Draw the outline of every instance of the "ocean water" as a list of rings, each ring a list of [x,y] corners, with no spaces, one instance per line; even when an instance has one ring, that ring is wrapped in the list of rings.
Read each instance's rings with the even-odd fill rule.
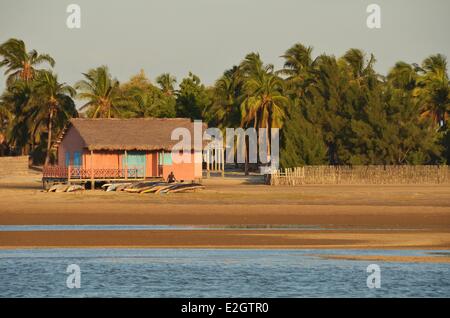
[[[364,261],[330,260],[319,257],[320,254],[350,255],[427,255],[424,251],[287,250],[180,249],[18,249],[14,250],[0,250],[0,297],[450,297],[450,265],[442,263],[405,263]],[[366,282],[369,273],[366,272],[368,264],[379,264],[381,271],[381,289],[368,289]],[[66,271],[69,264],[77,264],[81,270],[81,287],[71,289],[66,286],[66,281],[69,275]]]

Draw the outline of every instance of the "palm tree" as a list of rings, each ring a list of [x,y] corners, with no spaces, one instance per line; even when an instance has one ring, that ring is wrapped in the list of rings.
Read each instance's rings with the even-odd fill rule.
[[[242,125],[245,126],[252,121],[254,122],[254,128],[281,128],[284,115],[284,108],[288,103],[288,98],[283,95],[283,80],[274,74],[269,73],[255,78],[248,78],[244,85],[247,96],[244,100],[241,106],[242,120]]]
[[[221,128],[234,127],[238,126],[240,122],[240,102],[242,87],[242,80],[240,77],[240,70],[238,66],[236,66],[231,69],[224,72],[223,76],[217,80],[213,88],[213,101],[209,107],[205,110],[204,117],[208,118],[208,120]]]
[[[31,118],[30,114],[30,110],[32,107],[32,98],[34,90],[34,86],[32,82],[28,83],[20,79],[9,84],[6,90],[2,95],[0,103],[3,113],[9,113],[9,119],[5,128],[6,137],[7,141],[11,148],[17,151],[20,149],[20,153],[24,155],[28,153],[27,146],[30,141],[29,123]]]
[[[405,62],[401,61],[395,64],[395,65],[390,71],[387,77],[388,81],[396,88],[408,91],[411,91],[416,88],[417,85],[418,75],[414,66]]]
[[[168,96],[172,96],[174,93],[174,86],[176,83],[176,78],[168,73],[164,73],[162,74],[156,78],[156,81],[159,85],[164,94]]]
[[[112,78],[108,70],[107,66],[103,66],[89,70],[88,73],[83,73],[83,75],[86,79],[78,82],[75,86],[76,89],[82,91],[78,94],[78,98],[89,101],[81,107],[80,110],[87,110],[91,118],[103,117],[109,118],[114,117],[120,117],[122,111],[119,107],[124,107],[128,105],[130,101],[120,95],[119,84],[117,80]]]
[[[271,146],[271,128],[281,128],[285,114],[285,107],[289,104],[289,99],[283,93],[284,86],[281,78],[274,74],[272,65],[264,65],[260,59],[258,54],[253,53],[248,55],[241,65],[242,69],[246,71],[244,79],[244,99],[241,105],[241,127],[247,127],[252,121],[254,129],[263,128],[267,128],[268,132],[266,135],[267,141],[267,154],[270,154]]]
[[[365,53],[358,49],[353,48],[347,51],[344,55],[341,60],[348,65],[350,74],[354,81],[360,85],[363,83],[368,83],[372,87],[375,83],[378,77],[378,76],[374,70],[373,67],[376,61],[374,56],[375,55],[371,54],[369,59],[367,59]]]
[[[4,150],[3,144],[8,140],[6,138],[7,134],[7,130],[9,125],[13,118],[13,114],[10,109],[10,104],[9,106],[6,102],[5,104],[0,98],[0,155],[1,157],[4,153],[3,154]]]
[[[281,57],[285,59],[284,66],[280,73],[287,75],[288,79],[292,79],[299,78],[304,80],[310,68],[314,65],[314,61],[312,55],[313,48],[304,46],[303,44],[297,43],[285,52]]]
[[[47,139],[47,149],[45,162],[46,166],[50,161],[50,154],[52,143],[52,136],[54,121],[58,123],[65,123],[72,117],[76,116],[77,112],[72,97],[76,96],[76,91],[71,86],[58,82],[57,76],[49,72],[42,72],[37,79],[37,88],[42,95],[43,99],[45,102],[45,106],[38,110],[36,118],[41,120],[46,117],[48,134]]]
[[[264,64],[260,57],[259,53],[252,52],[248,54],[240,64],[240,68],[242,71],[242,75],[244,79],[254,77],[261,76],[265,73],[273,73],[274,67],[272,64],[268,64],[264,65]]]
[[[317,60],[312,58],[312,54],[313,48],[304,46],[303,44],[297,43],[285,52],[281,57],[285,59],[284,68],[276,73],[287,76],[286,80],[287,88],[292,92],[299,97],[302,97],[311,81],[311,71],[314,67]]]
[[[47,54],[40,54],[35,50],[27,51],[23,41],[16,39],[10,39],[1,45],[0,46],[0,56],[4,57],[0,62],[0,67],[6,66],[5,75],[8,75],[7,81],[9,85],[13,81],[19,78],[27,82],[33,79],[38,71],[35,67],[45,62],[49,63],[53,68],[55,62],[52,57]]]
[[[418,92],[419,96],[423,99],[423,104],[424,106],[422,110],[423,115],[432,117],[437,124],[441,127],[444,125],[450,111],[450,93],[449,78],[447,72],[447,62],[446,57],[440,54],[437,54],[429,57],[423,61],[422,66],[418,70],[422,76],[419,77],[418,84],[419,87]]]

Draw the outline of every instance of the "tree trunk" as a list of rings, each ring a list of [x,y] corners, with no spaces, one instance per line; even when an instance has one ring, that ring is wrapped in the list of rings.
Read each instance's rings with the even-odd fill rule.
[[[50,162],[50,153],[52,142],[51,144],[52,134],[52,125],[53,111],[51,110],[49,115],[48,130],[48,134],[47,149],[45,163],[45,165],[48,165]]]
[[[249,164],[248,145],[247,138],[245,135],[244,139],[245,145],[245,164],[244,168],[245,174],[247,177],[249,174]]]

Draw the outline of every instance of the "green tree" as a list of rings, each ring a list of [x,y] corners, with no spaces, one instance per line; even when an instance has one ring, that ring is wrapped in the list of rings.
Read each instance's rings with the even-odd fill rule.
[[[285,168],[289,168],[307,165],[318,165],[327,163],[327,148],[323,140],[320,128],[307,121],[303,116],[298,105],[293,105],[288,108],[285,123],[281,132],[280,165]]]
[[[29,83],[19,79],[9,84],[1,97],[1,108],[4,109],[4,113],[8,113],[8,120],[4,129],[7,141],[11,149],[15,152],[24,155],[28,154],[31,134],[30,127],[30,122],[32,122],[30,109],[32,109],[32,99],[34,88],[34,82]]]
[[[447,70],[447,60],[443,55],[439,54],[428,57],[423,61],[422,66],[419,70],[421,76],[418,81],[419,89],[418,93],[423,102],[423,106],[422,111],[424,115],[432,118],[439,127],[443,127],[450,111],[450,85]]]
[[[93,118],[102,117],[106,118],[117,117],[122,117],[129,112],[130,101],[122,96],[121,95],[119,89],[119,84],[118,80],[112,78],[106,66],[102,66],[95,69],[92,69],[87,72],[82,74],[86,78],[76,83],[75,88],[80,91],[78,95],[79,98],[88,101],[80,109],[80,111],[86,111],[88,116]]]
[[[180,84],[180,88],[177,94],[176,109],[176,113],[178,117],[184,117],[194,119],[202,119],[202,114],[208,107],[211,102],[210,95],[205,86],[201,82],[199,77],[190,72],[188,77],[183,79]]]
[[[129,117],[175,117],[176,112],[175,109],[175,105],[176,101],[174,96],[165,93],[160,89],[151,83],[143,71],[137,75],[133,76],[128,82],[123,83],[120,87],[121,96],[130,102],[129,112]]]
[[[52,134],[55,124],[61,129],[70,118],[77,116],[77,111],[74,103],[72,99],[76,94],[76,91],[71,86],[58,82],[57,76],[49,72],[42,72],[37,79],[37,89],[40,94],[44,104],[38,109],[36,119],[45,120],[47,125],[47,143],[45,163],[46,165],[50,163],[51,150],[52,144]]]
[[[241,127],[247,127],[253,124],[254,129],[265,128],[269,129],[266,135],[267,154],[271,154],[271,128],[281,128],[283,124],[283,120],[285,116],[285,108],[289,104],[289,100],[284,94],[284,83],[282,79],[275,74],[273,65],[269,64],[265,65],[261,59],[258,53],[250,53],[245,58],[240,65],[243,75],[243,90],[241,108]],[[248,156],[246,156],[245,167],[245,173],[248,174]],[[246,155],[248,152],[248,144],[246,141]]]
[[[312,71],[316,64],[316,59],[313,59],[312,55],[313,47],[307,47],[300,43],[297,43],[285,52],[281,57],[285,59],[283,69],[277,73],[287,76],[286,81],[286,88],[292,99],[302,98],[305,93],[306,95],[309,85],[313,82]]]
[[[389,71],[387,78],[388,82],[395,88],[407,91],[412,91],[417,87],[418,75],[414,66],[405,62],[401,61],[396,63],[394,67]]]
[[[209,124],[220,128],[235,127],[239,127],[241,120],[240,108],[242,89],[242,80],[240,76],[240,70],[238,66],[234,66],[232,69],[225,71],[221,78],[217,80],[213,88],[212,97],[213,95],[212,102],[203,114]]]
[[[175,91],[174,86],[176,83],[176,78],[169,73],[164,73],[159,76],[156,79],[157,84],[159,85],[162,91],[165,95],[170,96],[174,95]]]
[[[0,67],[6,66],[5,75],[8,75],[7,82],[9,84],[13,81],[20,79],[27,82],[33,79],[38,71],[36,67],[43,63],[49,63],[53,68],[55,62],[51,56],[47,54],[39,54],[35,49],[27,52],[24,41],[12,38],[0,45],[0,56],[3,58],[0,62]]]

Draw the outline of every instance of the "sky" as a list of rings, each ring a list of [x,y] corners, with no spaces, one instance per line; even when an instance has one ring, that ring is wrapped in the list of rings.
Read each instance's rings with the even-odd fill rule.
[[[24,39],[28,50],[35,49],[40,53],[49,53],[56,61],[55,70],[58,74],[59,80],[72,85],[83,77],[81,73],[101,65],[108,65],[112,75],[122,82],[127,80],[142,69],[152,81],[162,72],[171,72],[179,81],[191,71],[199,76],[206,85],[212,85],[224,70],[238,64],[248,52],[259,52],[265,63],[271,63],[279,68],[284,64],[281,56],[289,47],[298,42],[314,47],[314,56],[324,53],[340,56],[350,48],[359,48],[368,53],[373,53],[377,59],[376,70],[384,75],[399,60],[418,63],[431,54],[441,53],[450,58],[450,0],[223,0],[8,0],[0,0],[0,44],[10,38]],[[366,24],[367,14],[366,9],[370,3],[377,3],[381,9],[381,29],[369,29]],[[74,3],[81,7],[81,29],[71,29],[66,26],[67,6]],[[3,69],[0,73],[0,92],[5,88],[5,78]]]

